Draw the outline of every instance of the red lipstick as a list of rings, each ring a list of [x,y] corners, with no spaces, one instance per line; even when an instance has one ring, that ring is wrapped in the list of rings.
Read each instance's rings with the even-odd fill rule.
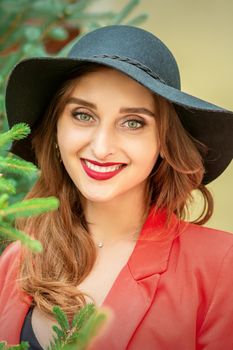
[[[123,164],[121,163],[100,163],[91,161],[89,162],[99,166],[108,166],[120,164],[122,165],[119,169],[113,171],[107,172],[98,172],[89,168],[88,167],[83,159],[81,159],[81,163],[83,167],[83,168],[88,176],[96,180],[107,180],[113,177],[119,173],[123,169]],[[109,165],[106,165],[107,164]]]

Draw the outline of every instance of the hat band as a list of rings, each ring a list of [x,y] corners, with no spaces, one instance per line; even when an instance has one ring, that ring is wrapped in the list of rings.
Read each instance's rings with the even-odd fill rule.
[[[117,56],[119,55],[112,55],[102,54],[100,55],[95,55],[92,57],[97,58],[109,58],[118,60],[124,62],[128,63],[135,66],[144,71],[148,74],[154,78],[158,80],[162,83],[166,85],[167,85],[165,81],[161,78],[148,67],[145,65],[137,61],[127,57]]]

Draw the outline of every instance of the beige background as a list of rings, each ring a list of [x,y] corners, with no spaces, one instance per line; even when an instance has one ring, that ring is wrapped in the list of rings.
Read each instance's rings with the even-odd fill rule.
[[[182,90],[216,104],[229,109],[233,110],[233,0],[171,0],[141,0],[140,5],[133,11],[131,18],[143,12],[149,14],[148,20],[141,25],[142,28],[151,31],[161,39],[168,46],[175,56],[180,68],[182,84]],[[208,186],[214,196],[215,202],[215,210],[213,218],[208,222],[207,226],[221,229],[233,232],[233,161],[223,175]],[[129,0],[103,0],[95,3],[96,8],[98,2],[98,9],[113,10],[121,9]],[[194,211],[198,208],[197,204]]]

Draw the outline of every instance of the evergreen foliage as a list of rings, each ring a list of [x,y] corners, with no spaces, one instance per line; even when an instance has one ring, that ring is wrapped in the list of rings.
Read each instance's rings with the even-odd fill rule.
[[[2,172],[0,178],[0,236],[7,237],[13,240],[19,240],[35,252],[40,252],[42,249],[41,243],[37,241],[27,236],[27,235],[13,227],[14,220],[17,218],[38,215],[48,211],[58,209],[58,200],[52,197],[46,198],[38,198],[17,202],[10,204],[10,198],[16,193],[15,182],[9,177],[12,174],[28,177],[31,173],[37,172],[37,167],[33,164],[16,158],[11,155],[4,157],[0,157],[0,171]],[[30,128],[25,123],[19,123],[6,132],[0,134],[0,147],[3,148],[14,140],[18,140],[27,136],[30,132]]]
[[[53,336],[53,340],[50,344],[47,350],[85,350],[92,339],[96,336],[103,325],[107,321],[107,316],[106,312],[99,310],[95,308],[94,304],[87,304],[76,314],[75,314],[70,326],[67,318],[64,312],[57,306],[53,307],[53,312],[58,325],[53,325],[53,330],[55,334]],[[28,350],[28,342],[21,342],[21,344],[16,346],[8,346],[6,342],[0,342],[0,350]]]
[[[92,338],[97,335],[99,330],[107,319],[107,313],[100,310],[98,312],[94,304],[88,304],[80,310],[79,313],[75,314],[70,326],[68,320],[66,316],[60,308],[55,306],[53,309],[54,314],[59,326],[54,325],[53,329],[56,335],[53,336],[53,341],[48,348],[48,350],[82,350],[86,349]]]
[[[14,346],[10,346],[6,344],[8,343],[4,342],[0,342],[0,350],[26,350],[30,347],[29,346],[28,342],[21,342],[21,344]]]

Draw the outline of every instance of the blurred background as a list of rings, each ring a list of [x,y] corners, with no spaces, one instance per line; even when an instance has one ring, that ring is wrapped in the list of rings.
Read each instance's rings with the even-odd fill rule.
[[[143,0],[139,1],[121,0],[70,1],[46,0],[13,0],[9,1],[0,0],[0,75],[0,113],[2,117],[1,129],[5,129],[3,100],[5,85],[11,67],[20,59],[31,56],[54,55],[63,55],[76,35],[103,25],[118,23],[127,24],[135,24],[154,33],[170,48],[177,60],[181,74],[182,90],[220,106],[233,110],[233,47],[232,39],[233,35],[233,0],[221,0],[165,0]],[[207,226],[225,230],[233,232],[233,161],[223,175],[208,186],[214,197],[215,203],[214,217],[208,222]],[[197,202],[192,208],[192,217],[197,213],[200,203],[197,196]],[[17,180],[21,192],[25,191],[25,183],[21,180]]]

